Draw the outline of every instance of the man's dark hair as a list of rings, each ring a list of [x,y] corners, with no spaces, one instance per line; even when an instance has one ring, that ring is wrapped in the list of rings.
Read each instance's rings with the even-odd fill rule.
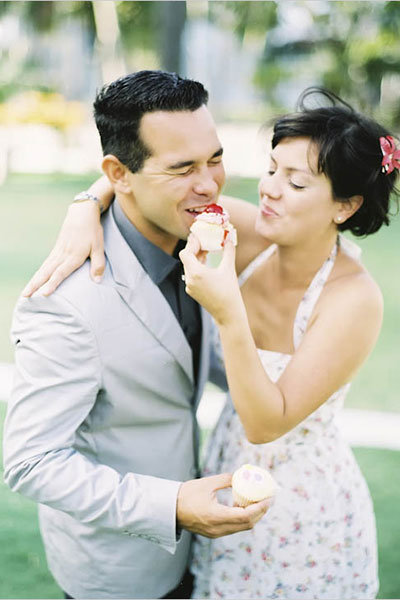
[[[361,236],[376,232],[384,224],[389,225],[389,203],[391,194],[394,190],[397,171],[387,174],[382,173],[382,154],[379,137],[390,135],[384,127],[375,121],[357,112],[346,102],[334,94],[322,88],[314,87],[305,90],[299,99],[297,112],[278,118],[274,124],[272,143],[273,148],[285,138],[309,137],[318,147],[318,171],[325,174],[330,180],[335,201],[347,202],[351,196],[362,195],[364,199],[359,209],[348,219],[337,227],[340,231],[349,230],[356,236]],[[306,100],[313,96],[328,102],[329,106],[307,108]]]
[[[159,71],[142,70],[125,76],[105,86],[99,91],[94,102],[94,115],[97,128],[99,132],[104,155],[111,154],[115,156],[134,173],[141,169],[145,160],[151,155],[150,149],[146,147],[140,136],[140,125],[141,119],[145,113],[157,111],[195,111],[208,101],[208,93],[201,83],[181,77],[174,73]]]

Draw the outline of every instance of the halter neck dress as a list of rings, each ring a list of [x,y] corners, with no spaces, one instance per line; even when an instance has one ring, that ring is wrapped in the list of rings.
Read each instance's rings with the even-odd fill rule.
[[[246,462],[268,468],[280,487],[273,505],[252,530],[212,540],[196,535],[191,569],[195,576],[194,597],[201,598],[336,600],[356,600],[375,598],[378,586],[377,571],[376,532],[372,502],[367,486],[349,446],[342,436],[336,422],[336,415],[341,410],[350,386],[349,382],[340,388],[321,406],[293,429],[273,442],[256,445],[247,441],[243,428],[229,396],[216,426],[208,441],[202,475],[232,472]],[[294,349],[298,348],[313,310],[334,265],[339,245],[346,252],[355,256],[354,245],[339,237],[328,258],[317,272],[299,304],[293,327]],[[266,372],[273,381],[277,381],[293,355],[260,349],[258,355]],[[239,277],[241,286],[275,251],[277,245],[272,245],[253,260]],[[231,490],[223,490],[220,497],[230,503]]]

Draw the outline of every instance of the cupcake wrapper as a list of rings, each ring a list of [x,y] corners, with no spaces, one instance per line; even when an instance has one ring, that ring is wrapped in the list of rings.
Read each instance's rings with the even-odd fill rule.
[[[255,501],[236,493],[235,491],[232,491],[234,503],[236,505],[244,508],[251,504],[257,501]]]
[[[279,489],[278,485],[275,490],[269,495],[264,498],[262,498],[255,500],[239,494],[237,492],[232,489],[232,493],[234,504],[236,505],[244,508],[251,504],[258,502],[265,499],[272,498]]]

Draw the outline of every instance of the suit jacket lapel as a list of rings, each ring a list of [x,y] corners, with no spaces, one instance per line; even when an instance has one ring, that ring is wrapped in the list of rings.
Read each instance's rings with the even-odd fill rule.
[[[146,273],[120,233],[112,215],[112,211],[108,211],[103,219],[105,246],[105,250],[113,275],[117,291],[131,309],[164,347],[171,353],[180,365],[188,378],[194,383],[192,352],[184,334],[171,308],[160,290]]]

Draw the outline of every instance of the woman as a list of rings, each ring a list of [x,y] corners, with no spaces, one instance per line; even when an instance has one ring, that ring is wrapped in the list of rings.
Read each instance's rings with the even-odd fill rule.
[[[392,140],[384,128],[359,114],[330,93],[331,107],[307,109],[302,99],[299,112],[279,118],[274,125],[270,166],[259,185],[260,201],[259,210],[231,199],[224,199],[234,225],[239,226],[239,244],[236,259],[234,247],[227,243],[220,267],[212,269],[204,264],[197,240],[192,235],[181,257],[185,270],[187,291],[211,313],[217,324],[230,392],[230,396],[209,442],[204,467],[205,474],[233,471],[246,462],[268,468],[280,486],[274,505],[254,530],[214,540],[197,537],[192,568],[196,578],[195,597],[359,599],[375,597],[377,589],[376,533],[370,494],[352,453],[336,426],[335,416],[343,405],[352,377],[375,345],[382,321],[382,299],[378,286],[338,232],[348,230],[359,236],[372,233],[388,222],[389,197],[396,179]],[[35,284],[49,276],[53,266],[46,265]],[[61,278],[56,272],[51,287]]]
[[[376,343],[382,320],[382,298],[375,282],[337,233],[347,229],[359,236],[375,232],[387,219],[389,196],[396,175],[383,170],[379,137],[384,148],[392,142],[379,125],[356,114],[344,103],[334,107],[300,111],[277,120],[274,127],[270,165],[259,186],[260,206],[255,222],[255,237],[264,248],[252,257],[237,280],[234,269],[234,247],[227,246],[220,268],[211,270],[195,259],[199,244],[191,237],[181,256],[185,269],[187,291],[213,315],[218,327],[232,402],[227,403],[209,442],[204,474],[233,470],[247,462],[268,468],[281,487],[273,507],[255,531],[213,541],[197,538],[192,569],[196,577],[195,597],[374,598],[377,591],[375,526],[370,495],[352,453],[336,426],[335,417],[343,403],[354,375]]]

